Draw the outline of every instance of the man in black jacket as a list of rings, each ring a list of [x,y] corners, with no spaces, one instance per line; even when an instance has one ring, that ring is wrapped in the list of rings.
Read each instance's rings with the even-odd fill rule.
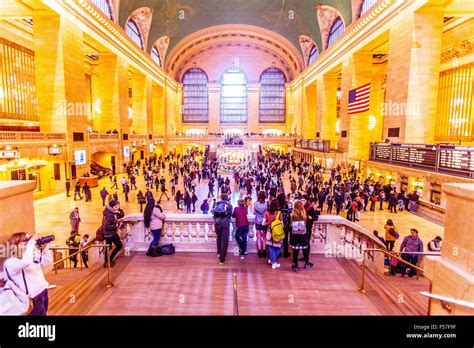
[[[119,208],[118,202],[114,200],[111,200],[108,206],[106,206],[103,212],[103,231],[104,237],[108,247],[105,253],[105,262],[104,267],[108,266],[107,265],[107,255],[111,248],[112,242],[115,246],[115,247],[110,256],[111,265],[113,265],[112,261],[113,261],[115,257],[122,248],[122,244],[120,238],[118,234],[118,226],[121,220],[122,219],[117,219],[117,212]]]

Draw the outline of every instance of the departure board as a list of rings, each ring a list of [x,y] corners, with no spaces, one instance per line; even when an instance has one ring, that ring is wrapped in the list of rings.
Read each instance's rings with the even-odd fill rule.
[[[381,160],[385,160],[389,161],[390,160],[391,152],[391,146],[392,145],[383,143],[381,144],[376,144],[375,147],[375,151],[374,153],[375,159]]]
[[[474,147],[461,146],[449,145],[440,145],[440,160],[439,165],[440,169],[442,168],[472,172],[474,172]]]
[[[437,147],[433,145],[413,144],[392,144],[392,152],[391,157],[393,162],[400,162],[410,164],[415,166],[418,165],[430,167],[436,167],[437,151]]]

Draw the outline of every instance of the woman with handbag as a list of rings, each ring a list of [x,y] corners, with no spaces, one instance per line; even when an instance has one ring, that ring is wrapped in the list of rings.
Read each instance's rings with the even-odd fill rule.
[[[12,235],[10,239],[10,245],[15,247],[16,251],[15,255],[7,259],[4,264],[4,275],[20,289],[23,293],[28,295],[32,303],[23,315],[39,316],[43,316],[47,315],[48,307],[48,290],[49,284],[46,280],[43,273],[42,268],[52,265],[53,261],[52,253],[49,249],[47,244],[37,245],[37,241],[43,237],[39,234],[35,234],[31,237],[25,232],[20,232]]]
[[[307,215],[302,202],[297,200],[294,205],[293,212],[291,216],[291,224],[290,245],[293,249],[293,264],[291,267],[295,272],[299,271],[298,263],[299,251],[302,250],[303,256],[305,263],[304,268],[306,269],[312,267],[313,264],[309,263],[309,252],[308,243],[309,239],[307,237],[306,223],[308,219]]]
[[[386,246],[389,251],[393,251],[395,243],[395,242],[399,237],[398,230],[391,219],[388,219],[387,222],[384,227],[386,231],[385,237],[386,245]]]

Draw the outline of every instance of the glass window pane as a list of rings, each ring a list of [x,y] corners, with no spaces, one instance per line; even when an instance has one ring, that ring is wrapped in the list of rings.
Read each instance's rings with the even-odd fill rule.
[[[278,68],[269,68],[263,72],[260,78],[260,103],[259,122],[265,123],[284,123],[286,114],[286,96],[285,85],[286,79],[284,74]]]
[[[344,30],[344,25],[342,20],[338,17],[334,22],[331,28],[330,33],[328,39],[328,45],[326,46],[330,46],[333,43],[343,34]]]
[[[184,123],[208,123],[208,78],[206,74],[202,69],[196,68],[191,68],[183,75],[183,116],[182,118]]]
[[[139,47],[143,49],[142,39],[137,25],[136,24],[131,18],[127,23],[126,26],[126,33]]]
[[[243,71],[236,67],[232,67],[224,72],[221,83],[221,122],[234,123],[243,123],[247,122],[247,89],[246,85],[247,81],[246,77]]]
[[[372,6],[376,4],[377,0],[363,0],[361,6],[360,10],[359,17],[361,16],[369,10]]]
[[[157,49],[154,45],[151,52],[151,56],[154,61],[159,65],[161,66],[161,60]]]
[[[313,46],[310,52],[309,58],[308,61],[308,66],[312,64],[317,57],[319,53],[317,47],[315,46]]]
[[[93,4],[103,12],[109,19],[113,20],[113,18],[110,1],[108,0],[93,0]]]

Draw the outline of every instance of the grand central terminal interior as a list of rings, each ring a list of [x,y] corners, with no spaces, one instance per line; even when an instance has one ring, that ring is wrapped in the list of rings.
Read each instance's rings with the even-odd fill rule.
[[[66,316],[190,315],[215,316],[335,316],[471,316],[474,312],[474,245],[473,240],[474,179],[474,3],[469,0],[0,0],[0,260],[5,285],[0,293],[0,314]],[[16,284],[10,301],[5,289]]]

